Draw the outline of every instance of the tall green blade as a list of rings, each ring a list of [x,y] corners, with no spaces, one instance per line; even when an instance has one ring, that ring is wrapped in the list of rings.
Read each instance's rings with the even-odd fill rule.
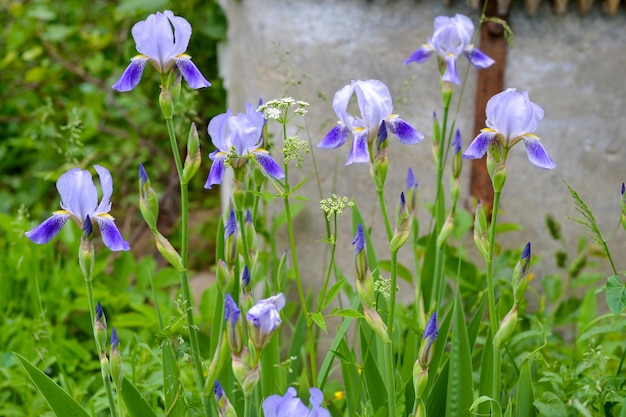
[[[131,417],[156,417],[156,415],[152,409],[134,385],[126,378],[123,381],[122,391],[118,394],[122,395],[123,400],[128,412]]]
[[[471,355],[471,350],[469,344],[469,339],[459,291],[455,297],[453,329],[451,342],[449,375],[448,380],[446,408],[446,417],[470,417],[469,409],[473,402]]]
[[[59,417],[89,417],[89,414],[83,409],[81,405],[77,402],[65,391],[44,373],[35,366],[24,357],[15,352],[13,353],[20,363],[37,389],[43,396],[55,415]]]

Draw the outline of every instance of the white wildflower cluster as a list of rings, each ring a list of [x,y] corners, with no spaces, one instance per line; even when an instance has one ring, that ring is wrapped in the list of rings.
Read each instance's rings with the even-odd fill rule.
[[[378,279],[374,281],[374,291],[380,293],[387,301],[390,297],[391,289],[391,283],[390,279],[386,278],[381,275],[380,274]]]
[[[348,197],[340,197],[333,193],[332,196],[328,198],[320,200],[320,208],[326,215],[329,221],[333,216],[342,215],[344,210],[348,207],[354,207],[354,201],[348,199]]]
[[[308,146],[307,142],[301,139],[297,136],[292,137],[288,137],[285,141],[283,151],[285,163],[292,160],[296,161],[296,167],[300,169],[304,160],[303,153],[306,154],[310,153],[310,150]]]
[[[310,104],[304,101],[296,100],[291,97],[284,97],[284,98],[272,100],[265,103],[258,108],[257,111],[263,113],[265,119],[270,120],[280,120],[282,114],[287,111],[290,107],[295,106],[294,112],[299,115],[303,116],[307,114],[307,108]]]

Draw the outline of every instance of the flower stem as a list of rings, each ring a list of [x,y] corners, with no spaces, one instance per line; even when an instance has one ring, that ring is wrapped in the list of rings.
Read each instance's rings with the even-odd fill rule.
[[[386,357],[387,363],[388,392],[389,412],[390,416],[396,416],[395,377],[395,365],[393,357],[393,326],[395,310],[396,296],[397,270],[397,250],[395,250],[391,252],[391,265],[390,288],[390,296],[387,320],[387,333],[389,337],[389,342],[385,344]]]
[[[495,240],[497,219],[500,195],[501,191],[495,189],[489,236],[489,252],[486,261],[487,276],[488,296],[488,302],[491,336],[493,338],[498,330],[498,320],[495,301],[494,278],[493,264]],[[493,384],[492,399],[499,402],[501,365],[500,350],[494,344],[493,349]]]
[[[291,193],[289,184],[288,167],[288,161],[284,161],[284,169],[285,175],[283,196],[288,229],[290,248],[297,287],[303,313],[308,323],[309,314],[304,293],[299,267],[293,227],[293,222],[289,200],[289,197]],[[316,354],[314,335],[312,326],[307,325],[307,334],[311,373],[312,386],[317,386],[317,377]],[[283,125],[283,138],[286,142],[287,138],[286,122]]]
[[[377,194],[381,209],[381,213],[383,217],[384,222],[388,239],[388,241],[391,241],[393,234],[384,198],[384,190],[383,186],[378,184],[376,180]]]
[[[191,353],[191,357],[194,369],[195,382],[207,416],[211,414],[208,396],[204,394],[204,378],[202,361],[200,353],[197,329],[194,322],[187,269],[188,259],[188,186],[183,180],[183,167],[181,159],[172,119],[170,118],[165,118],[171,146],[179,179],[180,187],[181,209],[181,258],[185,269],[179,273],[179,277],[183,302],[183,307],[186,313],[187,325],[189,334]]]
[[[105,346],[101,346],[98,338],[95,332],[94,323],[95,325],[95,304],[93,292],[93,283],[91,271],[91,268],[81,268],[84,276],[88,301],[88,306],[90,314],[92,333],[96,343],[98,354],[100,360],[101,372],[103,382],[109,406],[110,413],[112,417],[118,417],[117,410],[110,381],[109,374],[108,361],[102,361],[106,359]],[[83,254],[79,253],[79,257]]]

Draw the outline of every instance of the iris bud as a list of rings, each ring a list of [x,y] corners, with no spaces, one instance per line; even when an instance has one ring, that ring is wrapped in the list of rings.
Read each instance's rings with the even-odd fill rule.
[[[191,125],[187,143],[187,153],[183,168],[182,179],[182,184],[188,184],[198,171],[201,163],[201,155],[199,141],[199,137],[195,123],[192,123]]]

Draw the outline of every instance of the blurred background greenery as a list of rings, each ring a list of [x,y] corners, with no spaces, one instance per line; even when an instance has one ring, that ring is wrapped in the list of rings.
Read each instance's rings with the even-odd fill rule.
[[[96,352],[94,352],[84,285],[76,257],[80,236],[78,228],[68,225],[49,245],[34,245],[23,234],[60,207],[55,182],[61,174],[74,166],[89,170],[96,178],[94,163],[109,168],[114,180],[112,214],[133,251],[113,254],[97,242],[95,280],[96,299],[102,302],[110,325],[118,328],[126,365],[136,383],[154,399],[158,398],[160,362],[151,349],[159,345],[153,305],[155,297],[161,301],[165,317],[180,317],[175,301],[178,275],[159,258],[138,210],[137,166],[143,162],[160,199],[159,229],[174,242],[178,242],[176,226],[179,209],[178,183],[165,124],[158,105],[159,74],[148,65],[141,82],[133,92],[119,93],[110,88],[137,52],[131,34],[132,26],[154,12],[168,9],[186,18],[194,29],[187,53],[213,86],[193,91],[184,84],[175,122],[182,151],[192,122],[197,124],[203,156],[202,167],[190,187],[192,241],[189,261],[194,272],[207,271],[213,263],[215,231],[220,213],[218,192],[203,189],[210,165],[207,156],[212,150],[206,129],[210,117],[225,111],[225,95],[217,68],[217,45],[226,35],[226,18],[214,0],[123,0],[119,1],[97,0],[0,0],[0,254],[0,416],[42,416],[51,411],[21,370],[11,352],[22,352],[96,415],[105,407]],[[212,321],[207,308],[210,291],[197,301],[204,326]],[[155,279],[154,293],[149,278]]]
[[[0,0],[2,10],[0,75],[0,212],[16,213],[20,206],[25,206],[34,221],[40,221],[56,209],[57,193],[54,185],[60,174],[73,166],[93,171],[92,164],[99,164],[108,168],[114,177],[113,214],[131,246],[141,238],[143,227],[137,212],[137,165],[143,161],[157,191],[163,197],[161,225],[165,233],[175,222],[178,209],[176,176],[166,129],[158,106],[159,74],[148,65],[138,88],[128,93],[118,93],[110,88],[137,52],[130,31],[133,25],[154,12],[169,9],[188,20],[194,29],[188,52],[208,80],[212,81],[212,87],[196,91],[185,87],[175,120],[179,139],[186,139],[191,121],[197,124],[203,152],[203,167],[191,187],[192,212],[209,213],[218,205],[217,195],[203,189],[209,165],[207,155],[211,149],[206,129],[209,118],[224,111],[225,93],[217,73],[217,44],[226,35],[226,19],[215,1],[187,0],[172,2],[161,0],[124,0],[117,2],[102,0],[44,0],[22,1]],[[195,216],[197,228],[203,226],[202,216]]]

